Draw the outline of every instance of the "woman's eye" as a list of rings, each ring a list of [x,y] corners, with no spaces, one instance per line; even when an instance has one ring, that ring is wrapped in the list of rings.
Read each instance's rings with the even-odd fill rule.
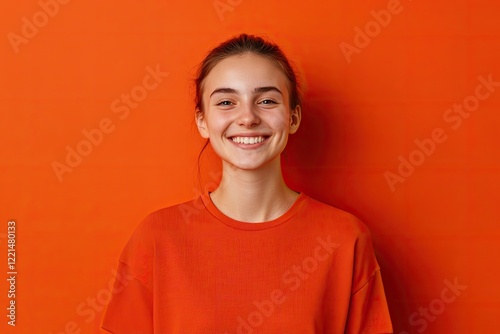
[[[268,99],[261,101],[262,104],[275,104],[276,102],[272,100]]]
[[[233,103],[231,101],[225,100],[220,102],[216,105],[229,106]]]

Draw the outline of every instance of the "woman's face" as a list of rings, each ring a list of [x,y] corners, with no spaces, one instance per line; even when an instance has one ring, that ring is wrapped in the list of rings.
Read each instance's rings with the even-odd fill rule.
[[[288,135],[296,132],[300,123],[301,111],[299,106],[293,110],[290,109],[289,94],[287,87],[287,79],[283,72],[269,60],[259,55],[249,53],[227,58],[219,62],[205,78],[202,98],[204,109],[203,117],[197,117],[197,124],[202,137],[209,138],[213,149],[223,161],[241,169],[256,169],[279,157],[287,143]]]

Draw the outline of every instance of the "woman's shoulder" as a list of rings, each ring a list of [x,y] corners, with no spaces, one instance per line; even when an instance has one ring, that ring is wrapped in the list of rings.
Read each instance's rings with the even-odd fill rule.
[[[160,235],[165,238],[180,231],[181,226],[185,225],[187,217],[185,213],[186,208],[202,210],[197,204],[198,198],[186,201],[156,209],[145,215],[143,219],[136,225],[122,253],[122,258],[129,258],[138,254],[147,254],[152,253]],[[169,231],[174,233],[163,233]]]
[[[354,260],[354,267],[360,276],[359,281],[364,281],[365,278],[373,274],[379,267],[378,263],[374,254],[373,241],[372,234],[367,225],[353,213],[338,208],[332,205],[311,198],[308,205],[309,215],[315,215],[316,219],[315,226],[318,226],[318,230],[321,234],[331,236],[331,241],[339,246],[338,252],[346,252],[352,255],[345,257]]]
[[[370,232],[366,224],[355,214],[347,210],[341,209],[333,204],[329,204],[305,194],[304,195],[307,199],[308,204],[303,212],[308,216],[313,218],[321,224],[327,227],[331,227],[336,229],[340,229],[345,232],[349,232],[355,236],[357,235],[370,234]]]
[[[180,202],[155,209],[147,213],[139,225],[150,228],[161,228],[164,224],[188,223],[191,215],[200,213],[205,210],[205,208],[199,196],[197,198]]]

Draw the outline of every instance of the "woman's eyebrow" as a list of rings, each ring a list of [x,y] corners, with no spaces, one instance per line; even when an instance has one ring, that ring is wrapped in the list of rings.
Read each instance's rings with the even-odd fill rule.
[[[264,93],[266,92],[273,91],[277,92],[282,95],[282,93],[277,87],[271,86],[266,86],[262,87],[257,87],[253,90],[253,94]],[[219,93],[223,93],[230,94],[238,93],[238,91],[232,88],[222,87],[224,88],[219,88],[215,89],[211,94],[210,97],[215,94]]]
[[[256,87],[253,92],[254,94],[261,93],[265,93],[271,91],[275,91],[282,95],[283,95],[281,91],[276,87],[272,86],[265,86],[263,87]]]
[[[235,89],[231,88],[217,88],[211,93],[210,97],[215,94],[220,93],[237,93],[237,91]]]

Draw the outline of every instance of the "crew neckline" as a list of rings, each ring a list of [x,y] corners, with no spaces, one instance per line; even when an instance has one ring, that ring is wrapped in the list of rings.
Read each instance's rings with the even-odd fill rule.
[[[234,219],[226,215],[215,206],[210,196],[211,190],[207,189],[201,196],[202,201],[208,211],[217,219],[227,225],[236,229],[252,231],[263,230],[275,227],[287,221],[295,215],[302,206],[307,196],[302,192],[297,192],[299,194],[290,208],[280,216],[272,220],[263,222],[245,222]]]

